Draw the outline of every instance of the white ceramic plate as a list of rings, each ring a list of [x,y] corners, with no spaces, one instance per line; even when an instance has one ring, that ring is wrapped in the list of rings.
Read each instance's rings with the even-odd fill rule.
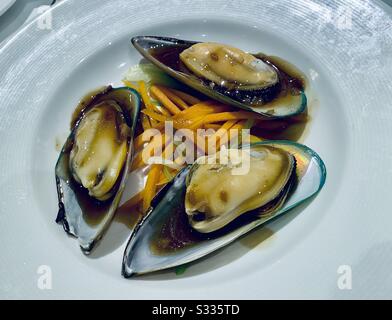
[[[0,16],[6,12],[15,2],[17,0],[2,0],[0,3]]]
[[[343,298],[392,297],[392,278],[389,273],[392,262],[392,218],[389,192],[392,188],[392,150],[390,140],[392,129],[392,87],[390,79],[392,64],[391,16],[386,6],[374,1],[335,1],[328,6],[319,2],[297,0],[256,2],[235,0],[209,1],[141,1],[109,0],[93,1],[67,0],[51,10],[51,31],[42,27],[42,21],[34,21],[0,48],[0,161],[1,165],[0,176],[0,297],[5,298],[194,298]],[[317,151],[325,161],[328,171],[327,185],[313,201],[263,229],[248,236],[207,259],[191,265],[183,275],[177,277],[172,271],[128,280],[123,279],[120,274],[122,254],[130,229],[116,221],[92,257],[82,255],[75,240],[65,236],[61,227],[53,223],[58,209],[54,179],[54,167],[57,156],[56,141],[61,144],[67,135],[70,116],[79,98],[93,88],[110,83],[118,84],[128,67],[137,63],[141,57],[129,44],[131,36],[143,34],[172,36],[188,39],[209,40],[230,43],[250,51],[261,51],[279,56],[293,63],[305,72],[310,80],[311,94],[309,103],[312,120],[303,142]],[[351,285],[352,290],[340,290]],[[51,282],[45,281],[51,274]]]

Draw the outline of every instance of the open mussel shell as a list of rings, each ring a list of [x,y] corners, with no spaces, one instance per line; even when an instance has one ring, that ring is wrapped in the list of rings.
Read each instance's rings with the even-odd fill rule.
[[[55,172],[59,207],[56,223],[61,223],[65,231],[78,239],[81,248],[84,253],[88,254],[102,237],[109,225],[119,204],[126,180],[132,158],[132,142],[140,107],[140,99],[137,92],[127,87],[115,88],[108,86],[96,92],[83,104],[83,108],[76,110],[71,125],[71,132],[62,149],[55,168]],[[75,180],[75,176],[70,161],[77,131],[89,111],[98,106],[105,106],[105,104],[118,108],[119,117],[114,117],[118,122],[120,117],[123,121],[122,125],[126,133],[123,144],[127,144],[126,154],[122,156],[124,160],[119,168],[118,175],[113,186],[101,200],[92,197],[87,189],[83,188],[81,184]],[[107,140],[105,145],[100,150],[109,157],[112,150],[108,149]],[[106,128],[101,128],[95,132],[102,132]],[[92,122],[96,121],[95,117]]]
[[[138,36],[131,39],[133,45],[144,57],[163,71],[186,85],[215,100],[249,111],[255,112],[263,116],[270,118],[283,118],[293,116],[301,113],[305,111],[307,104],[307,99],[303,88],[299,90],[281,90],[282,81],[273,86],[245,94],[239,94],[239,90],[224,90],[220,87],[200,78],[188,70],[181,62],[179,56],[182,52],[198,42],[165,37],[149,36]],[[266,102],[256,106],[249,102],[256,97]],[[252,54],[257,58],[262,59],[262,54]],[[280,78],[283,79],[282,73],[277,70]],[[272,97],[276,95],[276,99]]]
[[[326,168],[320,157],[311,149],[303,145],[288,141],[265,141],[250,145],[252,151],[266,145],[283,149],[293,155],[296,160],[296,168],[297,182],[286,201],[277,211],[265,216],[261,215],[234,228],[213,236],[197,241],[191,245],[180,249],[165,253],[157,253],[153,248],[158,233],[162,227],[179,209],[184,207],[184,201],[186,190],[186,180],[192,166],[183,169],[156,197],[153,201],[149,211],[142,221],[135,228],[128,243],[124,254],[122,272],[123,276],[128,277],[139,275],[174,267],[197,260],[225,246],[254,229],[263,225],[272,220],[277,218],[303,202],[320,191],[326,180]]]

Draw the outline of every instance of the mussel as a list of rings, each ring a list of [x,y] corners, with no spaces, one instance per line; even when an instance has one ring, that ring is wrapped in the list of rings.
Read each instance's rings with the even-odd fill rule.
[[[97,91],[79,106],[75,112],[71,125],[71,132],[63,147],[56,165],[55,172],[59,204],[59,210],[56,221],[62,224],[66,232],[78,238],[80,246],[83,252],[88,254],[103,235],[112,219],[120,201],[132,156],[132,141],[140,107],[140,101],[137,92],[128,88],[113,88],[109,86]]]
[[[228,162],[211,164],[211,159],[198,160],[192,165],[182,170],[156,197],[152,202],[150,210],[134,230],[127,245],[124,255],[122,272],[125,277],[166,269],[191,262],[209,254],[227,245],[243,235],[292,209],[320,191],[326,180],[326,168],[320,157],[312,150],[304,145],[288,141],[263,141],[229,151]],[[242,173],[237,171],[242,169],[245,161],[236,159],[238,151],[243,160],[243,153],[248,155],[247,166]],[[169,250],[155,250],[161,248],[169,246]]]
[[[267,146],[259,146],[257,151],[237,150],[225,149],[217,154],[198,161],[192,168],[187,178],[187,188],[185,198],[185,208],[191,227],[202,233],[209,233],[221,229],[246,212],[258,209],[261,214],[265,215],[267,210],[261,209],[267,206],[270,213],[280,207],[295,182],[294,176],[296,164],[294,156],[284,150],[265,145]],[[234,172],[243,166],[243,172]],[[201,160],[204,164],[199,164]]]
[[[299,78],[281,69],[272,63],[262,54],[250,54],[232,46],[209,42],[197,42],[164,37],[142,36],[132,37],[132,44],[144,57],[168,74],[188,86],[218,101],[257,113],[269,118],[282,118],[291,116],[301,113],[306,109],[307,101],[303,76]]]

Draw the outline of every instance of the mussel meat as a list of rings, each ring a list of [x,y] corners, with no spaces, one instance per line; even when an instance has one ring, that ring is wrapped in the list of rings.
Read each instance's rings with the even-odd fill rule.
[[[140,106],[139,96],[134,90],[127,88],[113,88],[109,86],[96,92],[80,105],[75,112],[71,125],[71,132],[60,154],[55,170],[59,204],[59,210],[56,222],[61,223],[67,233],[77,237],[82,250],[88,254],[100,239],[107,228],[118,206],[124,186],[132,156],[132,141]]]

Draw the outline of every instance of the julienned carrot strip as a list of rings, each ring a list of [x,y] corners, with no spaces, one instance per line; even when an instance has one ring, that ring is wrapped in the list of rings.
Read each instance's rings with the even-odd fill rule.
[[[203,123],[205,118],[204,116],[200,117],[199,117],[195,119],[193,119],[195,120],[191,122],[188,128],[192,130],[198,130],[196,129],[201,128],[203,127]]]
[[[194,130],[203,126],[201,125],[204,118],[204,116],[195,116],[194,118],[190,119],[177,119],[173,121],[173,127],[176,129],[180,129],[185,128],[189,129]]]
[[[164,115],[169,116],[170,114],[165,108],[155,104],[155,103],[152,102],[147,90],[147,86],[145,82],[143,81],[139,81],[139,91],[141,95],[143,101],[146,108],[150,110]]]
[[[196,137],[197,145],[196,145],[198,150],[204,155],[208,152],[205,151],[207,150],[206,139],[206,138],[201,136],[196,133]]]
[[[171,119],[161,114],[159,114],[151,110],[147,109],[143,109],[141,112],[146,115],[153,119],[158,121],[161,122],[169,121]]]
[[[219,150],[221,146],[226,144],[233,139],[238,136],[239,132],[243,129],[246,123],[246,121],[244,120],[239,122],[230,128],[228,134],[224,134],[220,139],[218,147]]]
[[[145,165],[147,165],[147,161],[153,156],[160,156],[162,152],[162,148],[163,150],[171,141],[167,138],[165,134],[160,134],[155,136],[154,136],[150,143],[142,150],[136,155],[134,160],[132,164],[132,170],[135,170],[144,166]]]
[[[221,140],[223,136],[228,135],[228,130],[233,127],[236,123],[238,121],[234,120],[229,120],[224,123],[213,136],[209,138],[211,142],[212,141],[215,141],[217,147],[219,147],[220,143],[220,139]]]
[[[204,126],[205,122],[204,120],[205,116],[209,115],[213,115],[213,112],[218,112],[226,111],[228,107],[220,106],[216,107],[216,105],[214,108],[204,109],[200,111],[196,109],[192,110],[192,112],[190,112],[181,116],[178,116],[179,114],[173,117],[174,123],[173,121],[173,126],[177,129],[184,128],[188,128],[193,130],[198,128],[202,128]],[[191,109],[192,107],[188,109],[184,111],[184,112]]]
[[[213,114],[206,115],[203,121],[203,125],[209,123],[219,122],[224,121],[235,120],[256,119],[260,119],[260,117],[258,114],[251,112],[243,111],[240,111],[236,112],[225,112]]]
[[[169,182],[175,177],[178,171],[176,170],[170,169],[166,166],[163,166],[162,171],[160,175],[159,181],[156,185],[161,186],[168,183]]]
[[[143,167],[144,163],[143,161],[142,154],[143,150],[136,155],[132,163],[131,167],[131,171],[137,170],[138,169],[142,167]]]
[[[163,158],[168,160],[172,159],[174,152],[174,145],[173,141],[170,141],[166,146],[163,152],[162,156]]]
[[[152,137],[150,137],[147,141],[142,138],[144,138],[143,136],[144,132],[140,134],[134,139],[134,146],[135,150],[139,150],[144,144],[151,141]]]
[[[139,87],[136,85],[127,80],[123,80],[124,85],[135,90],[139,91]]]
[[[143,196],[143,211],[145,214],[149,208],[152,200],[156,193],[157,188],[157,184],[159,180],[162,165],[153,164],[155,165],[152,165],[150,170],[148,174],[146,183]]]
[[[157,184],[157,186],[162,186],[170,182],[171,180],[172,179],[168,179],[166,176],[164,176],[160,178]]]
[[[201,121],[205,116],[212,113],[217,112],[227,111],[227,106],[217,104],[215,101],[207,101],[193,106],[173,116],[173,125],[176,129],[187,128],[191,129],[195,129],[202,126]]]
[[[143,114],[141,115],[141,119],[143,130],[146,130],[151,128],[151,124],[149,119],[147,115]]]
[[[156,99],[157,99],[174,115],[180,112],[181,111],[165,94],[156,86],[152,86],[150,89],[150,91]]]
[[[206,152],[206,147],[205,138],[199,135],[195,132],[193,132],[193,133],[189,135],[185,133],[183,134],[186,134],[186,138],[189,139],[193,146],[196,146],[199,152],[203,154],[207,153]],[[178,155],[177,158],[174,159],[174,162],[176,166],[180,166],[183,165],[183,161],[184,159],[183,155]]]
[[[162,114],[169,117],[171,116],[171,113],[164,107],[160,105],[158,105],[154,103],[152,103],[153,108],[155,112]]]
[[[184,92],[180,91],[171,88],[167,89],[169,90],[186,102],[186,103],[190,105],[194,105],[201,102],[198,98],[195,97]]]
[[[162,86],[157,86],[170,100],[183,110],[188,108],[189,107],[187,103],[177,95],[173,92],[169,90],[170,89]]]
[[[236,124],[237,121],[233,120],[226,122],[216,133],[208,138],[208,154],[212,154],[220,150],[222,145],[227,145],[228,142],[232,143],[234,139],[238,137],[242,130],[247,127],[247,121],[241,121]],[[250,135],[249,143],[259,142],[265,140],[261,138],[253,135]],[[216,149],[213,148],[213,145],[210,145],[210,143],[216,143]]]
[[[182,111],[174,116],[173,115],[173,119],[191,119],[195,116],[207,115],[208,114],[213,113],[217,113],[226,111],[230,111],[230,107],[226,106],[227,105],[220,104],[214,101],[206,101],[192,106],[187,109]]]
[[[142,201],[144,193],[144,190],[143,190],[139,192],[130,199],[124,203],[121,207],[122,208],[130,209],[131,208],[138,204],[141,200]]]
[[[153,128],[158,130],[161,131],[165,128],[165,123],[163,122],[158,122],[156,125],[152,125]]]
[[[164,172],[164,166],[163,169],[160,173],[160,174],[157,185],[160,186],[167,183],[169,181]]]
[[[205,124],[204,127],[204,129],[212,129],[216,131],[220,129],[222,125],[221,124],[209,123],[210,124]]]
[[[192,142],[194,146],[196,146],[198,151],[203,154],[205,155],[206,153],[206,144],[205,137],[200,136],[197,132],[194,132],[193,136],[190,136],[189,138]]]
[[[152,105],[151,100],[148,94],[145,82],[144,81],[140,81],[138,82],[139,86],[139,91],[145,106],[149,109],[151,110],[153,108]]]
[[[152,128],[156,128],[155,127],[158,123],[162,123],[158,121],[150,117],[149,117],[151,124]]]
[[[178,113],[172,117],[173,125],[175,129],[187,128],[192,129],[202,128],[204,121],[200,121],[207,115],[213,113],[218,113],[228,112],[230,109],[230,107],[226,105],[220,104],[216,102],[211,100],[211,101],[202,102]],[[157,127],[153,126],[154,128],[161,129],[161,123]]]

